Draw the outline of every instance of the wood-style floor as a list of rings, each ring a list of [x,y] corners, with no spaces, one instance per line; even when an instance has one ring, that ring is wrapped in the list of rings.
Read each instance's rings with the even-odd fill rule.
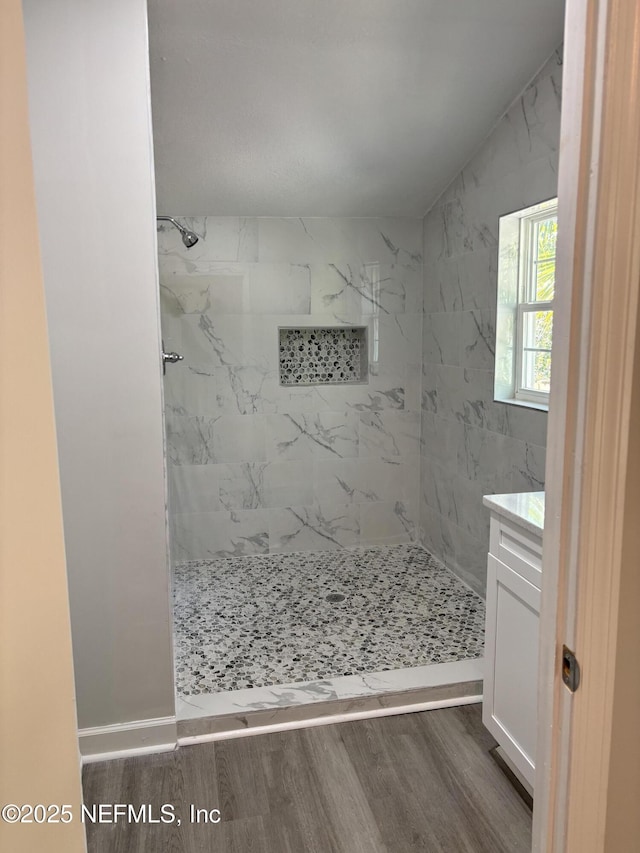
[[[162,804],[173,804],[182,825],[143,824],[106,824],[87,827],[89,853],[305,853],[459,853],[529,853],[531,845],[531,813],[488,753],[494,742],[482,725],[479,704],[454,708],[338,724],[180,748],[177,752],[87,765],[84,770],[85,804],[112,803],[153,804],[156,819]],[[214,826],[189,822],[190,803],[199,809],[219,809],[223,820]]]

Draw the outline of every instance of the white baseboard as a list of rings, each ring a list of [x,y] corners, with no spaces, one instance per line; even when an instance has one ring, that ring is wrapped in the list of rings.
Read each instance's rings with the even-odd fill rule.
[[[83,729],[78,732],[79,746],[83,764],[87,763],[161,752],[170,751],[177,747],[177,725],[175,716],[172,716]]]

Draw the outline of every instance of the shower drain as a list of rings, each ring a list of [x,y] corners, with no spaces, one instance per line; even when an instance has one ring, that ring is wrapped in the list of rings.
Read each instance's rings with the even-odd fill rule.
[[[330,603],[337,603],[341,602],[345,600],[345,596],[343,594],[335,593],[331,593],[326,596],[326,600]]]

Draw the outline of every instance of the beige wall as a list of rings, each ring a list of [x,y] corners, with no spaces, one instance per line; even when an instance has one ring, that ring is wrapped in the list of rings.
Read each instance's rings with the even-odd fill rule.
[[[155,208],[150,114],[146,0],[24,0],[34,172],[49,327],[67,555],[79,725],[83,729],[173,716],[174,706],[166,521]]]
[[[21,0],[5,0],[0,7],[0,125],[3,129],[0,154],[0,464],[0,803],[68,803],[78,815],[81,795],[65,561],[44,300],[41,275],[29,137]],[[10,825],[0,822],[0,849],[15,853],[74,853],[85,849],[83,826],[78,819],[67,825]]]

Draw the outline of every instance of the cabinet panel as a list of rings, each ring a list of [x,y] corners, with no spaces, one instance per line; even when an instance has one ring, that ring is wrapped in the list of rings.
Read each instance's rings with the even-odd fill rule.
[[[542,540],[528,531],[521,529],[504,519],[492,515],[490,531],[490,552],[501,561],[516,571],[534,585],[540,588],[541,584],[542,554]]]
[[[540,590],[508,566],[489,553],[488,562],[486,643],[486,670],[484,693],[483,720],[505,752],[525,778],[533,785],[535,757],[537,701],[537,679]]]

